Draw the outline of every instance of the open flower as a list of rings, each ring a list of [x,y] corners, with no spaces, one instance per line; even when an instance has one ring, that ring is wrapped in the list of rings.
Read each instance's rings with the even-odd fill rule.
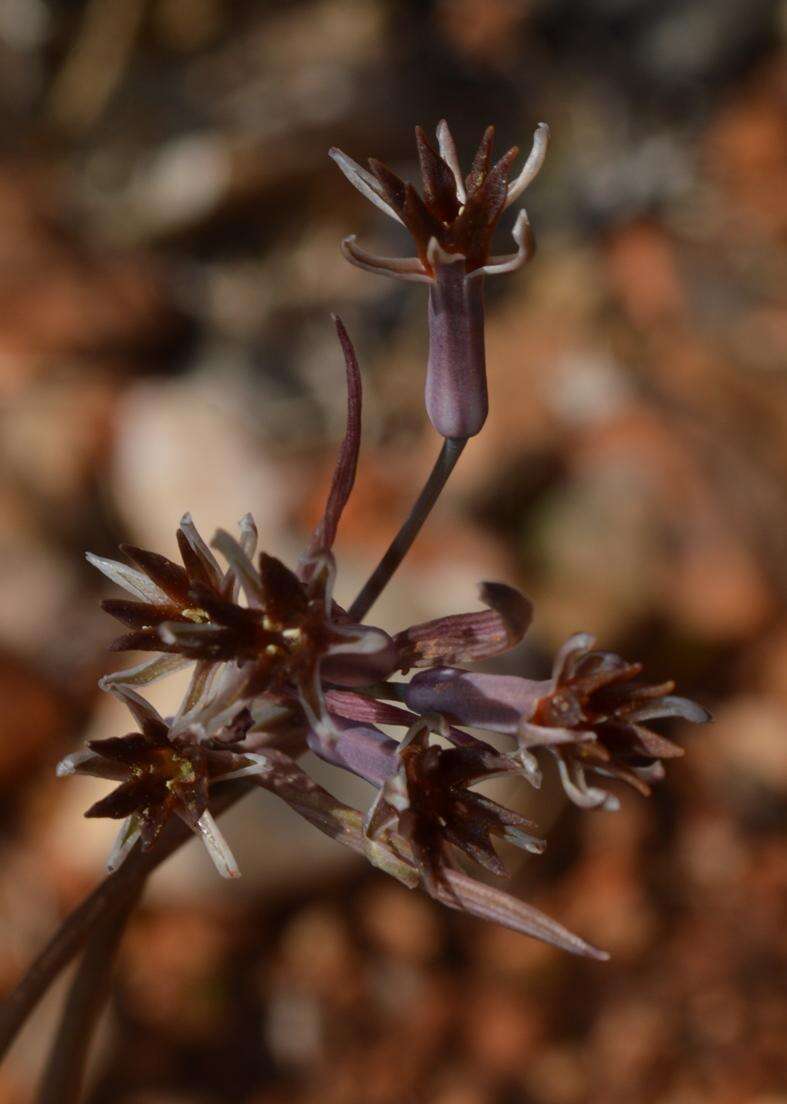
[[[135,566],[89,553],[85,555],[90,563],[131,595],[132,599],[104,599],[101,607],[130,629],[109,646],[115,651],[135,650],[160,654],[138,667],[115,674],[110,681],[143,684],[185,665],[189,661],[172,644],[163,639],[159,629],[165,624],[199,625],[209,622],[211,616],[200,602],[228,602],[238,594],[238,579],[232,570],[223,571],[195,526],[189,513],[182,517],[176,535],[183,566],[178,565],[162,555],[126,544],[120,547]],[[246,555],[253,555],[257,542],[257,530],[251,515],[247,513],[240,523],[240,544]]]
[[[417,673],[403,694],[408,707],[416,712],[435,711],[452,722],[516,737],[519,758],[534,784],[540,784],[540,774],[532,750],[546,747],[556,758],[565,791],[572,801],[585,807],[618,808],[617,799],[600,788],[588,784],[586,772],[627,782],[644,794],[649,794],[649,782],[664,775],[661,760],[684,754],[681,748],[652,730],[645,723],[660,718],[678,717],[701,724],[711,717],[706,709],[687,699],[673,695],[674,682],[648,686],[639,680],[643,665],[628,662],[613,653],[595,650],[595,639],[587,634],[576,634],[558,652],[550,679],[537,681],[513,676],[478,673],[452,668],[439,668]]]
[[[408,841],[425,882],[431,891],[439,882],[445,884],[445,870],[457,869],[454,848],[497,876],[507,872],[494,849],[491,836],[497,836],[535,853],[541,853],[546,845],[529,831],[535,826],[528,819],[469,789],[470,785],[515,770],[510,759],[481,744],[477,746],[444,748],[430,743],[430,723],[419,718],[396,749],[398,769],[384,783],[368,818],[367,831],[371,839],[394,826],[398,834]]]
[[[329,153],[346,177],[368,200],[408,230],[416,247],[416,257],[401,259],[375,256],[360,247],[353,236],[346,238],[341,247],[350,263],[376,273],[429,285],[429,323],[430,343],[426,385],[426,404],[429,417],[439,433],[446,438],[464,438],[477,434],[485,423],[488,407],[485,365],[483,290],[484,276],[515,271],[534,254],[534,241],[525,210],[521,210],[512,229],[516,252],[502,256],[491,256],[491,239],[503,211],[517,200],[539,172],[545,156],[549,131],[543,122],[536,129],[532,150],[519,174],[509,182],[509,174],[519,151],[514,146],[494,164],[492,160],[493,126],[486,129],[466,179],[461,174],[455,143],[445,120],[437,126],[437,152],[429,143],[421,127],[415,129],[424,196],[380,162],[370,158],[368,171],[336,148]]]
[[[342,513],[354,483],[360,442],[361,384],[355,353],[340,319],[334,319],[345,359],[348,397],[347,426],[324,513],[295,573],[278,559],[261,551],[256,567],[252,560],[257,545],[257,531],[250,514],[241,519],[239,541],[220,529],[211,544],[230,565],[223,570],[187,515],[180,522],[177,539],[183,561],[182,567],[163,556],[131,546],[122,547],[135,566],[89,554],[87,559],[135,599],[107,599],[102,607],[132,629],[113,643],[113,650],[155,651],[160,654],[139,666],[105,677],[102,685],[142,685],[189,662],[197,661],[204,676],[214,664],[233,663],[244,675],[236,691],[243,701],[265,694],[292,694],[302,706],[309,724],[329,741],[335,736],[324,709],[322,677],[343,686],[367,683],[387,677],[397,666],[397,652],[388,634],[374,627],[354,623],[332,598],[336,568],[331,550]],[[239,603],[242,591],[247,605]]]
[[[208,808],[208,796],[211,777],[226,771],[235,761],[235,755],[214,750],[206,739],[204,725],[199,722],[193,727],[183,723],[183,715],[168,724],[150,704],[129,687],[115,686],[111,689],[130,709],[139,727],[138,731],[119,737],[89,741],[87,748],[66,757],[58,766],[59,776],[78,773],[117,780],[121,784],[107,796],[94,803],[84,815],[90,818],[107,817],[124,821],[107,864],[111,872],[119,867],[137,841],[146,849],[154,843],[171,817],[176,814],[203,840],[210,856],[221,875],[232,879],[240,874],[231,852]],[[247,712],[231,730],[228,745],[236,744],[251,723]],[[236,721],[242,707],[235,705]],[[218,736],[224,726],[215,729]]]

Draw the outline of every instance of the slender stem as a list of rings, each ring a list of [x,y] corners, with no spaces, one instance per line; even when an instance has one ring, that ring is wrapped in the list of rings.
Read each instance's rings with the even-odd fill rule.
[[[127,898],[120,907],[107,913],[93,929],[65,1002],[60,1021],[39,1088],[38,1104],[78,1104],[81,1095],[87,1058],[94,1029],[109,993],[113,964],[127,922],[137,903],[142,890],[141,884],[137,891]]]
[[[118,871],[108,877],[79,905],[65,919],[58,930],[30,967],[13,992],[6,998],[0,1011],[0,1061],[29,1016],[55,979],[86,942],[97,924],[110,913],[115,914],[142,889],[149,874],[194,835],[181,821],[173,819],[164,830],[156,844],[147,851],[135,848]],[[253,782],[243,780],[227,784],[210,806],[215,816],[223,812],[254,788]]]
[[[428,479],[405,521],[376,568],[350,607],[348,612],[354,620],[359,621],[365,617],[403,560],[432,510],[449,478],[467,442],[467,438],[445,438],[442,448]]]

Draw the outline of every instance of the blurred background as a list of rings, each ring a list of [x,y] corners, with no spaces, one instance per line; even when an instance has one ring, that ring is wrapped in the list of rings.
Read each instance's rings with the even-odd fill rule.
[[[178,517],[188,508],[206,536],[252,510],[267,550],[293,558],[319,513],[344,420],[343,368],[328,312],[340,311],[357,346],[366,385],[361,474],[339,538],[339,600],[348,602],[387,543],[438,449],[422,407],[426,299],[421,288],[380,279],[347,266],[337,246],[348,232],[382,252],[404,251],[405,239],[351,188],[326,157],[333,144],[360,160],[373,154],[413,178],[413,125],[448,118],[467,163],[486,123],[497,123],[499,152],[548,120],[554,137],[544,169],[526,197],[540,252],[525,272],[489,283],[490,421],[468,448],[437,513],[374,615],[390,631],[426,617],[473,607],[479,578],[514,581],[536,600],[534,629],[505,669],[541,675],[567,634],[584,629],[714,709],[716,724],[684,736],[688,752],[649,802],[626,794],[619,814],[560,812],[553,778],[528,806],[550,837],[547,855],[515,868],[512,888],[614,955],[610,965],[581,962],[512,933],[447,912],[357,862],[265,794],[244,803],[225,828],[245,877],[223,885],[196,844],[159,872],[128,934],[91,1069],[89,1104],[422,1104],[784,1104],[787,853],[782,832],[787,801],[787,315],[784,241],[787,228],[787,6],[767,0],[456,0],[399,4],[382,0],[0,0],[0,732],[0,987],[10,989],[64,914],[97,882],[115,827],[80,816],[106,784],[53,778],[54,763],[84,738],[128,732],[128,720],[96,688],[115,629],[97,604],[112,588],[83,562],[85,548],[109,556],[122,538],[173,555]],[[28,1028],[0,1075],[0,1104],[31,1101],[63,985]],[[172,709],[179,689],[168,682],[150,689],[157,706]],[[323,768],[322,782],[356,801],[368,799]]]

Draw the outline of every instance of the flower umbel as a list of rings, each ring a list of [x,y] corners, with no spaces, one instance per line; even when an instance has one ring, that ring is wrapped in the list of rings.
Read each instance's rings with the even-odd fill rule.
[[[534,253],[534,240],[526,212],[521,209],[512,230],[517,252],[501,256],[491,256],[491,238],[504,210],[518,199],[540,170],[546,152],[549,128],[541,122],[535,133],[532,149],[519,174],[509,182],[509,173],[519,152],[515,146],[494,163],[492,159],[494,128],[488,126],[476,153],[468,176],[463,178],[453,137],[444,119],[436,128],[437,151],[430,144],[421,128],[415,130],[424,196],[376,158],[368,159],[368,171],[336,148],[329,154],[352,184],[378,208],[405,227],[413,238],[417,256],[404,259],[375,256],[358,246],[354,235],[345,239],[341,247],[349,262],[375,273],[429,285],[429,326],[430,342],[426,384],[426,407],[431,421],[442,437],[464,438],[478,434],[486,419],[488,407],[485,367],[483,277],[513,271],[522,266]]]

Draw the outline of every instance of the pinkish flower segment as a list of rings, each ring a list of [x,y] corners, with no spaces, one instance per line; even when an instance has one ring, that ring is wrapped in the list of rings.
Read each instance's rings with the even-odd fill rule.
[[[485,359],[483,285],[485,276],[515,271],[534,255],[534,240],[525,210],[519,211],[512,232],[517,251],[501,256],[491,256],[491,238],[503,212],[517,201],[542,168],[550,129],[542,122],[535,133],[532,149],[517,177],[508,178],[518,152],[516,146],[492,163],[493,126],[486,129],[466,179],[462,174],[453,137],[444,119],[436,128],[437,151],[430,145],[421,127],[415,129],[424,196],[377,159],[369,158],[367,170],[336,148],[329,153],[349,181],[377,207],[408,230],[416,247],[416,257],[403,259],[375,256],[359,246],[354,235],[345,239],[341,247],[349,262],[375,273],[429,285],[429,354],[426,383],[426,408],[435,429],[445,438],[467,438],[480,432],[488,413]]]

